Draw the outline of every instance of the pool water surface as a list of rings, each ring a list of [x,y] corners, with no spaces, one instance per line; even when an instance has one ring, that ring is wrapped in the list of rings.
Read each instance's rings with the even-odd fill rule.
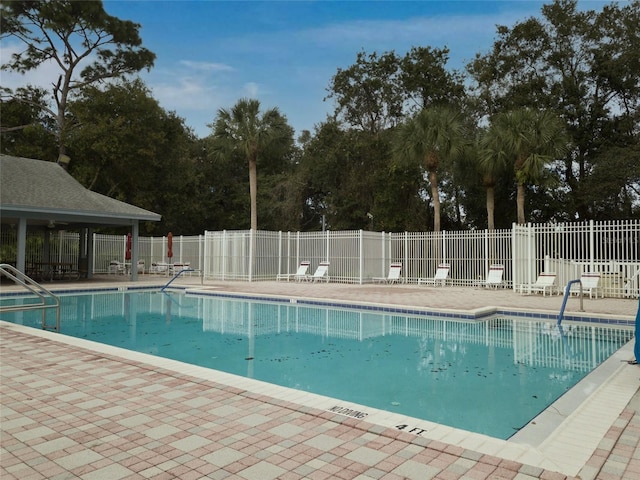
[[[61,296],[61,333],[214,369],[488,435],[503,439],[510,437],[629,340],[633,334],[632,330],[601,326],[565,325],[562,330],[552,323],[529,320],[502,318],[480,321],[433,318],[351,308],[326,308],[286,302],[251,301],[235,298],[155,292],[120,292]],[[40,328],[40,311],[5,313],[2,319]],[[2,300],[3,304],[22,301],[12,298]]]

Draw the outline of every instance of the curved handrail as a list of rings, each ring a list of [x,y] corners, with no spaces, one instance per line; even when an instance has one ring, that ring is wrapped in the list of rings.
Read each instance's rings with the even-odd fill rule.
[[[567,301],[570,294],[570,289],[571,285],[578,282],[580,286],[579,290],[580,302],[580,311],[584,311],[583,306],[583,294],[582,283],[580,279],[575,279],[569,281],[566,286],[562,305],[558,316],[557,325],[561,326],[561,321],[562,321]]]
[[[161,292],[162,292],[174,281],[182,274],[185,272],[191,272],[196,271],[193,269],[185,269],[181,270],[172,277],[167,284],[166,284],[161,288]]]
[[[58,333],[60,330],[60,303],[59,298],[47,289],[32,279],[16,268],[9,264],[0,264],[0,273],[24,287],[32,293],[39,297],[41,303],[37,304],[23,305],[8,305],[4,306],[0,305],[0,312],[33,310],[38,309],[42,309],[42,329],[53,329]],[[56,323],[54,327],[49,327],[46,322],[46,310],[50,308],[56,308]],[[46,297],[53,298],[54,304],[46,304]]]

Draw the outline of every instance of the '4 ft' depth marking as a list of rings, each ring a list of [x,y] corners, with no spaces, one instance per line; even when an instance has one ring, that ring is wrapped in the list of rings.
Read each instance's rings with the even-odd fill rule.
[[[423,433],[427,431],[428,430],[416,427],[413,427],[409,429],[409,425],[404,424],[402,425],[396,425],[395,428],[399,430],[405,430],[409,433],[413,433],[417,435],[421,435]]]

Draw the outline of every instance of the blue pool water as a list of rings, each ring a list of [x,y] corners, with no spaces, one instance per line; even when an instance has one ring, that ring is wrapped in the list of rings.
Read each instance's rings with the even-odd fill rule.
[[[553,323],[507,319],[469,321],[431,318],[376,311],[340,308],[325,308],[300,304],[248,301],[236,298],[153,292],[121,292],[61,296],[62,308],[61,333],[202,366],[410,416],[505,439],[510,437],[632,337],[632,330],[600,326],[566,326],[560,332]],[[28,311],[4,314],[2,319],[40,328],[41,312]],[[1,299],[2,304],[25,301],[14,298]]]

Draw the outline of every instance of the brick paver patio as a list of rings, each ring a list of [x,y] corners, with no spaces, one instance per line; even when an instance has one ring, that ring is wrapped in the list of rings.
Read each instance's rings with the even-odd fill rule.
[[[459,478],[548,479],[574,478],[564,474],[478,452],[332,413],[151,365],[55,340],[55,334],[35,333],[5,324],[0,326],[1,412],[0,478],[21,480],[38,479],[195,479],[199,478],[260,480],[279,479],[455,479]],[[588,479],[640,479],[640,393],[636,393],[575,478]]]

